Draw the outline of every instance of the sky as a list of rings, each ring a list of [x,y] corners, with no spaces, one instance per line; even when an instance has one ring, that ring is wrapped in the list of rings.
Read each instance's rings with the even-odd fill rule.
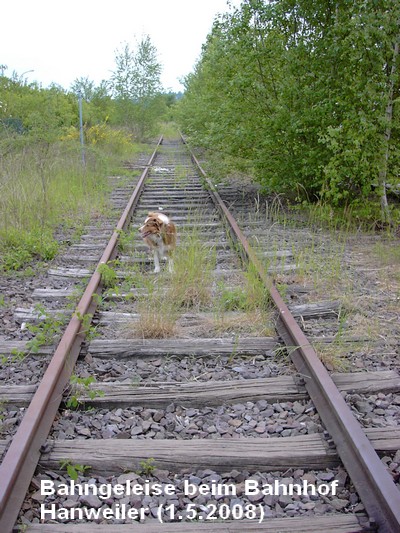
[[[1,8],[0,49],[0,64],[8,67],[2,72],[10,78],[14,71],[29,83],[35,81],[47,88],[52,82],[68,89],[75,80],[86,76],[97,85],[103,80],[108,80],[115,67],[116,50],[121,50],[127,42],[133,51],[145,35],[149,35],[152,43],[158,51],[158,60],[162,67],[161,83],[166,90],[171,89],[174,93],[184,89],[179,80],[192,71],[217,14],[229,12],[228,0],[112,0],[106,3],[93,0],[3,0]],[[233,6],[240,6],[240,0],[229,0]]]

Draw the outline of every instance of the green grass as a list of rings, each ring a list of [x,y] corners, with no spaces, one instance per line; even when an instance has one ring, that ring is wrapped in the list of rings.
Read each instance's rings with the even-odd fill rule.
[[[219,282],[219,296],[216,305],[221,312],[228,311],[242,311],[246,312],[265,311],[271,307],[271,302],[268,290],[260,279],[254,266],[249,264],[244,273],[244,281],[243,285],[236,287],[226,287],[224,282]]]
[[[147,284],[148,295],[138,300],[137,308],[139,315],[139,319],[134,327],[137,335],[141,338],[167,338],[176,335],[176,322],[181,314],[175,302],[165,297],[165,294],[160,286],[154,285],[150,279]]]
[[[309,202],[305,202],[298,204],[287,204],[285,209],[280,209],[279,216],[284,216],[286,221],[292,220],[296,223],[305,223],[307,227],[318,228],[335,232],[343,232],[347,233],[356,231],[373,232],[377,230],[382,231],[380,204],[375,198],[369,198],[362,201],[356,201],[349,205],[341,206],[334,206],[321,200],[315,203]],[[400,209],[396,201],[390,201],[390,209],[392,226],[383,230],[389,234],[400,225]]]
[[[160,274],[155,277],[137,274],[134,281],[135,287],[145,288],[146,295],[137,299],[137,310],[139,314],[139,320],[129,328],[142,338],[167,338],[177,334],[177,322],[182,313],[188,310],[198,310],[208,306],[211,301],[212,273],[215,263],[215,251],[201,244],[194,232],[181,236],[181,244],[174,253],[173,260],[173,272],[168,272],[165,266]]]
[[[19,270],[35,260],[52,260],[60,248],[55,230],[61,230],[61,234],[67,234],[69,238],[91,217],[101,216],[106,210],[106,198],[109,187],[106,177],[109,169],[117,166],[121,161],[121,154],[113,154],[105,148],[86,148],[86,167],[82,163],[79,145],[70,141],[43,145],[37,144],[16,147],[0,159],[0,270],[6,271]]]
[[[194,229],[193,231],[181,236],[181,242],[174,254],[174,265],[170,280],[171,285],[168,294],[168,298],[175,302],[179,308],[188,309],[200,309],[206,307],[210,304],[212,296],[212,290],[213,272],[216,262],[216,254],[215,249],[203,244],[200,240]]]
[[[373,245],[371,250],[373,255],[380,261],[382,265],[386,266],[391,265],[400,265],[400,247],[398,244],[398,239],[394,240],[383,240],[378,242]]]
[[[145,338],[166,338],[182,334],[185,328],[180,324],[180,319],[184,313],[206,313],[205,322],[188,329],[202,336],[218,336],[222,334],[255,335],[273,335],[273,327],[269,294],[253,268],[249,267],[244,273],[243,280],[238,287],[233,288],[220,281],[215,288],[214,271],[216,264],[216,252],[214,247],[202,242],[194,229],[180,235],[180,243],[173,256],[173,271],[169,273],[165,266],[157,276],[150,276],[144,273],[136,273],[129,285],[145,289],[145,295],[137,298],[138,320],[131,323],[125,333],[130,336]]]

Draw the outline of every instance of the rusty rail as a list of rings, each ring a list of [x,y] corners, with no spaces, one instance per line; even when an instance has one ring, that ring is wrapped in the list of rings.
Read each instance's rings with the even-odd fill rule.
[[[254,265],[260,277],[269,289],[273,301],[279,312],[278,330],[287,346],[291,347],[291,356],[325,425],[332,436],[340,456],[371,519],[375,521],[382,533],[392,533],[400,530],[400,495],[392,479],[386,470],[306,337],[299,327],[261,263],[218,193],[195,157],[192,153],[192,158],[207,184],[214,202],[222,212],[235,239],[240,243],[244,257]],[[161,142],[161,138],[146,167],[76,309],[76,313],[70,321],[5,457],[0,468],[0,531],[6,533],[12,530],[39,459],[42,447],[47,437],[62,398],[62,394],[68,382],[84,339],[80,318],[95,311],[97,299],[92,296],[101,290],[101,279],[98,269],[99,265],[115,257],[119,231],[125,228],[132,212],[138,201],[145,179]]]
[[[162,142],[161,137],[144,170],[86,288],[46,370],[44,375],[7,452],[0,467],[0,532],[5,533],[11,532],[16,521],[31,480],[39,460],[41,452],[62,399],[63,392],[68,383],[77,359],[85,335],[82,329],[82,319],[85,315],[94,313],[97,305],[97,299],[92,297],[101,290],[101,276],[98,271],[98,267],[114,258],[117,252],[117,245],[120,231],[126,228],[132,213],[137,203],[150,167]]]
[[[323,422],[336,446],[339,455],[372,521],[378,525],[380,533],[392,533],[400,531],[400,494],[390,475],[382,463],[367,437],[318,357],[314,349],[292,315],[254,251],[194,154],[189,150],[193,161],[197,166],[207,185],[214,203],[222,212],[233,236],[240,245],[245,259],[254,265],[261,279],[269,289],[271,298],[279,314],[277,329],[290,351],[291,357]]]

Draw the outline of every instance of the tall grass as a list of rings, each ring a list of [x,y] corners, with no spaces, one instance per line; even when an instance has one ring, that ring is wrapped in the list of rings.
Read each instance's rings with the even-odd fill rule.
[[[177,321],[185,311],[197,311],[208,307],[212,300],[212,281],[216,258],[215,249],[202,243],[194,230],[180,236],[180,243],[173,255],[173,268],[171,273],[165,270],[153,280],[139,277],[135,280],[146,288],[146,294],[138,299],[137,307],[139,315],[139,320],[131,328],[137,335],[143,338],[166,338],[176,335],[178,331]]]
[[[200,238],[195,229],[193,230],[181,236],[180,244],[174,254],[174,266],[172,271],[168,296],[171,300],[175,301],[178,307],[185,309],[199,309],[210,304],[212,297],[212,289],[213,273],[216,263],[216,249],[201,242]]]
[[[139,319],[133,328],[141,338],[167,338],[175,335],[177,330],[176,323],[180,315],[180,311],[175,301],[165,297],[165,293],[162,287],[149,281],[145,285],[148,292],[145,297],[139,298],[137,307],[139,315]]]
[[[214,273],[217,262],[215,247],[208,244],[201,240],[197,229],[192,229],[181,234],[179,244],[173,256],[173,270],[169,273],[166,268],[155,278],[137,274],[135,280],[135,286],[145,287],[145,294],[137,300],[138,319],[128,326],[127,334],[146,338],[165,338],[181,334],[184,330],[181,320],[184,313],[206,313],[205,322],[195,327],[198,335],[217,335],[224,334],[273,335],[272,317],[269,294],[253,268],[249,267],[243,276],[243,280],[237,287],[231,288],[221,282],[215,287]]]
[[[105,151],[86,149],[86,165],[83,165],[79,145],[74,142],[55,142],[53,143],[33,143],[13,147],[7,154],[0,158],[0,269],[6,270],[19,269],[34,258],[51,259],[57,253],[58,245],[55,235],[55,230],[60,227],[74,229],[84,222],[88,216],[104,211],[107,186],[106,173],[108,166],[115,161]]]

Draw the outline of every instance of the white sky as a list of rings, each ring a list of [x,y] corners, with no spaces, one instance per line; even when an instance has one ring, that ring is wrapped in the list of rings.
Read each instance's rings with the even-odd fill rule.
[[[133,50],[144,35],[149,35],[158,52],[158,58],[163,67],[161,80],[164,87],[176,91],[184,89],[178,80],[191,72],[201,53],[201,47],[211,29],[216,14],[230,11],[226,0],[113,0],[107,3],[96,0],[69,0],[65,2],[54,0],[3,0],[1,4],[0,51],[0,65],[7,65],[8,69],[3,72],[10,77],[14,70],[20,75],[29,70],[23,77],[30,82],[36,81],[46,87],[53,82],[67,89],[76,78],[86,77],[98,84],[101,80],[110,78],[110,73],[115,67],[115,52],[127,42]],[[240,6],[240,0],[230,0],[234,6]]]

